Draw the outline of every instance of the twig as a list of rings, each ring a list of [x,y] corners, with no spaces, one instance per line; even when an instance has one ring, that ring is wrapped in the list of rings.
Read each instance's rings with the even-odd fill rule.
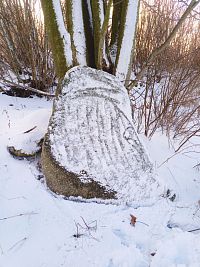
[[[91,230],[92,230],[96,231],[97,227],[97,223],[98,222],[94,221],[90,223],[96,222],[95,226],[89,226],[86,222],[82,216],[81,217],[81,218],[85,226],[85,227],[80,224],[81,223],[76,223],[75,221],[76,229],[76,234],[73,235],[73,237],[80,238],[82,236],[86,235],[86,233],[90,234],[88,235],[90,236],[95,240],[99,242],[100,241],[91,234]],[[80,232],[79,234],[79,232],[79,226],[84,230],[88,232],[81,234]]]
[[[13,218],[22,216],[33,215],[38,214],[39,213],[31,212],[29,213],[24,213],[11,216],[2,218],[0,218],[0,220],[5,220]]]
[[[195,131],[185,139],[175,151],[176,152],[177,152],[182,148],[180,147],[184,147],[183,146],[191,137],[196,136],[194,135],[200,131],[200,129],[198,129]]]
[[[16,242],[13,246],[8,249],[8,251],[12,250],[13,248],[20,244],[21,247],[27,239],[27,237],[24,237],[24,238]]]
[[[200,229],[200,228],[196,228],[198,229],[189,230],[188,232],[192,232],[199,231]]]
[[[97,222],[95,221],[94,221],[90,223],[96,222],[95,226],[89,226],[85,221],[83,217],[81,215],[81,218],[83,221],[85,225],[88,230],[96,230],[97,226]]]
[[[79,233],[78,225],[80,225],[75,222],[76,228],[76,234],[73,235],[73,237],[80,238],[82,236],[84,235]]]
[[[175,156],[181,153],[182,152],[185,154],[191,152],[196,153],[200,153],[200,152],[195,151],[191,151],[187,152],[189,151],[183,152],[183,151],[190,148],[196,146],[200,146],[197,144],[193,144],[191,145],[181,149],[179,148],[178,150],[174,150],[176,151],[169,157],[159,165],[158,166],[157,168],[159,168],[166,163]],[[194,165],[194,169],[197,165],[198,167],[198,163],[195,167]]]
[[[26,134],[24,133],[29,133],[30,132],[36,128],[38,127],[36,126],[34,126],[34,127],[22,133]]]
[[[149,227],[149,225],[141,221],[136,220],[138,221],[135,222],[143,224]]]
[[[81,217],[81,218],[83,221],[85,225],[88,230],[91,229],[89,227],[82,216]]]

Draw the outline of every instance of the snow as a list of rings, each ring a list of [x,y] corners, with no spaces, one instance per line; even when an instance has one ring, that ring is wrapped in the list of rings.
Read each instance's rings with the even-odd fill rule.
[[[157,252],[157,257],[155,257],[152,261],[152,267],[156,267],[158,266],[163,267],[168,266],[173,267],[177,266],[181,267],[188,266],[194,267],[198,267],[200,263],[200,243],[199,236],[195,236],[195,237],[188,233],[182,233],[181,231],[173,230],[169,238],[167,238],[164,242],[160,243],[160,246]]]
[[[130,61],[130,56],[133,48],[135,35],[138,7],[138,0],[129,0],[128,3],[126,19],[124,33],[118,61],[116,72],[116,76],[122,81],[126,79],[127,74]]]
[[[190,230],[200,227],[200,207],[199,203],[200,197],[200,174],[194,166],[198,163],[199,154],[192,151],[188,153],[179,153],[173,156],[174,152],[173,147],[169,148],[167,138],[158,132],[150,142],[144,138],[145,144],[154,163],[158,168],[158,173],[166,185],[166,189],[173,189],[177,196],[173,202],[164,197],[153,205],[135,208],[127,205],[110,205],[70,201],[54,195],[47,189],[43,179],[38,180],[40,173],[36,166],[36,161],[18,160],[14,159],[8,152],[6,148],[10,138],[18,134],[16,123],[21,125],[26,130],[43,120],[37,115],[39,111],[43,112],[51,108],[52,102],[37,98],[29,99],[21,99],[0,94],[0,219],[0,267],[58,267],[65,266],[80,267],[167,267],[200,267],[200,231],[188,232]],[[130,214],[136,215],[137,219],[135,226],[130,225]],[[27,118],[34,119],[33,123],[27,122]],[[168,157],[171,157],[166,163],[162,164]],[[48,112],[46,112],[46,120],[48,120]],[[77,239],[77,226],[79,235]],[[194,146],[193,150],[198,150]]]
[[[54,0],[52,1],[55,12],[56,19],[58,24],[58,28],[60,32],[61,38],[63,39],[64,49],[65,56],[67,64],[71,65],[69,66],[73,65],[72,58],[71,46],[71,42],[70,35],[66,29],[65,24],[63,18],[62,12],[61,5],[60,1]]]
[[[52,113],[51,108],[47,108],[45,109],[41,109],[34,111],[23,118],[24,119],[21,118],[13,122],[13,125],[12,130],[13,134],[14,135],[10,134],[10,138],[8,144],[9,147],[13,146],[16,150],[20,150],[26,154],[32,154],[40,150],[40,146],[38,144],[44,136],[45,131],[46,132],[48,125],[48,119]]]

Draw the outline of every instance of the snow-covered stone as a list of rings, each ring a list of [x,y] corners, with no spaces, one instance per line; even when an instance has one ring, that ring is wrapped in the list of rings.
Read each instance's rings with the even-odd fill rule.
[[[30,157],[34,156],[39,152],[41,151],[41,147],[42,141],[47,130],[49,118],[51,114],[51,109],[49,108],[39,109],[26,116],[15,121],[15,123],[12,128],[13,134],[10,136],[8,146],[8,150],[13,156],[22,157]]]
[[[121,202],[138,202],[145,201],[156,196],[160,193],[160,188],[157,181],[151,164],[143,146],[140,141],[133,125],[129,98],[126,89],[114,76],[104,72],[86,67],[75,67],[67,73],[57,98],[54,103],[53,113],[49,125],[48,130],[43,147],[42,158],[42,165],[43,171],[46,177],[47,184],[52,191],[67,196],[80,196],[84,198],[88,198],[117,199]]]

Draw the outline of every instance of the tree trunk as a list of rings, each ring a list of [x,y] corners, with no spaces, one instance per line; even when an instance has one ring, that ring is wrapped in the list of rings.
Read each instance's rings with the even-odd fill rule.
[[[107,31],[109,23],[109,19],[112,3],[114,1],[110,0],[109,0],[107,5],[106,10],[104,21],[102,26],[101,29],[99,40],[98,55],[97,64],[97,68],[99,69],[103,69],[104,64],[103,59],[104,52],[105,46],[105,38]]]
[[[48,35],[51,46],[53,56],[55,64],[56,72],[58,78],[63,78],[66,72],[72,65],[72,57],[70,39],[69,33],[67,32],[65,28],[61,9],[60,2],[61,1],[55,0],[41,0],[42,7],[44,15],[44,20]]]
[[[66,19],[68,32],[70,33],[71,39],[71,43],[73,59],[73,65],[83,65],[81,66],[87,65],[86,58],[86,43],[84,27],[83,21],[82,2],[81,0],[67,0],[65,1],[66,13]]]
[[[130,76],[133,58],[134,45],[135,41],[135,36],[137,20],[138,14],[139,0],[124,0],[122,3],[122,9],[120,25],[119,36],[117,48],[117,52],[115,68],[115,75],[122,81],[126,81],[130,79]]]
[[[122,4],[122,2],[118,0],[113,0],[113,6],[112,23],[111,34],[110,51],[110,57],[114,68],[116,58],[117,50],[118,41],[119,35],[119,30],[121,18]]]
[[[99,47],[101,32],[104,20],[104,1],[102,0],[91,0],[91,4],[93,23],[94,41],[95,59],[96,69],[98,66]],[[102,57],[104,68],[104,69],[108,68],[109,64],[105,49],[105,44],[104,42],[103,55],[103,59]]]
[[[90,0],[82,0],[82,4],[83,20],[85,34],[86,44],[86,54],[87,66],[94,68],[95,68],[95,64],[94,45],[94,38],[93,31],[92,14]]]

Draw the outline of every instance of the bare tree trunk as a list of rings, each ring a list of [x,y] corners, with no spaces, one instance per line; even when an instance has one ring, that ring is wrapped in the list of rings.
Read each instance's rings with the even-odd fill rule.
[[[56,72],[58,78],[63,78],[66,72],[72,65],[72,55],[71,50],[70,37],[68,33],[65,28],[61,9],[60,2],[61,1],[55,0],[41,0],[42,7],[44,15],[45,26],[46,26],[49,39],[52,51],[55,64]]]
[[[119,31],[121,18],[122,6],[122,1],[117,0],[113,0],[113,9],[111,31],[110,51],[110,55],[113,66],[114,68],[115,64],[116,56],[117,52],[117,48],[119,35]]]
[[[99,45],[101,33],[102,28],[104,20],[104,0],[91,0],[91,4],[93,23],[94,41],[95,59],[96,69],[98,65],[98,63]],[[105,49],[105,44],[104,42],[103,54],[103,58],[102,58],[105,69],[107,68],[109,64]]]
[[[86,54],[87,66],[95,68],[95,64],[94,45],[94,40],[93,29],[92,14],[90,0],[82,0],[82,4],[83,20],[85,34],[86,42]]]
[[[98,55],[97,64],[97,68],[99,69],[103,69],[103,54],[105,47],[105,38],[107,31],[109,22],[109,18],[112,4],[113,0],[109,0],[106,8],[106,12],[103,24],[101,30],[99,40]]]
[[[139,15],[140,0],[136,0],[138,1],[137,5],[137,12],[136,10],[134,11],[138,13],[135,14],[136,18],[135,16],[135,26],[133,39],[131,52],[130,55],[128,69],[126,76],[125,83],[124,83],[126,88],[130,82],[131,75],[132,71],[133,62],[135,53],[135,41],[137,26]]]
[[[130,71],[132,63],[133,54],[134,48],[137,19],[138,14],[139,0],[124,0],[122,3],[121,19],[120,24],[119,36],[118,40],[117,51],[115,69],[115,75],[121,80],[128,80],[130,77]]]
[[[87,65],[86,60],[86,41],[84,27],[83,20],[82,5],[82,1],[80,0],[67,0],[65,1],[66,13],[66,19],[68,32],[70,33],[71,39],[71,43],[73,59],[73,65],[83,65],[81,66]]]

